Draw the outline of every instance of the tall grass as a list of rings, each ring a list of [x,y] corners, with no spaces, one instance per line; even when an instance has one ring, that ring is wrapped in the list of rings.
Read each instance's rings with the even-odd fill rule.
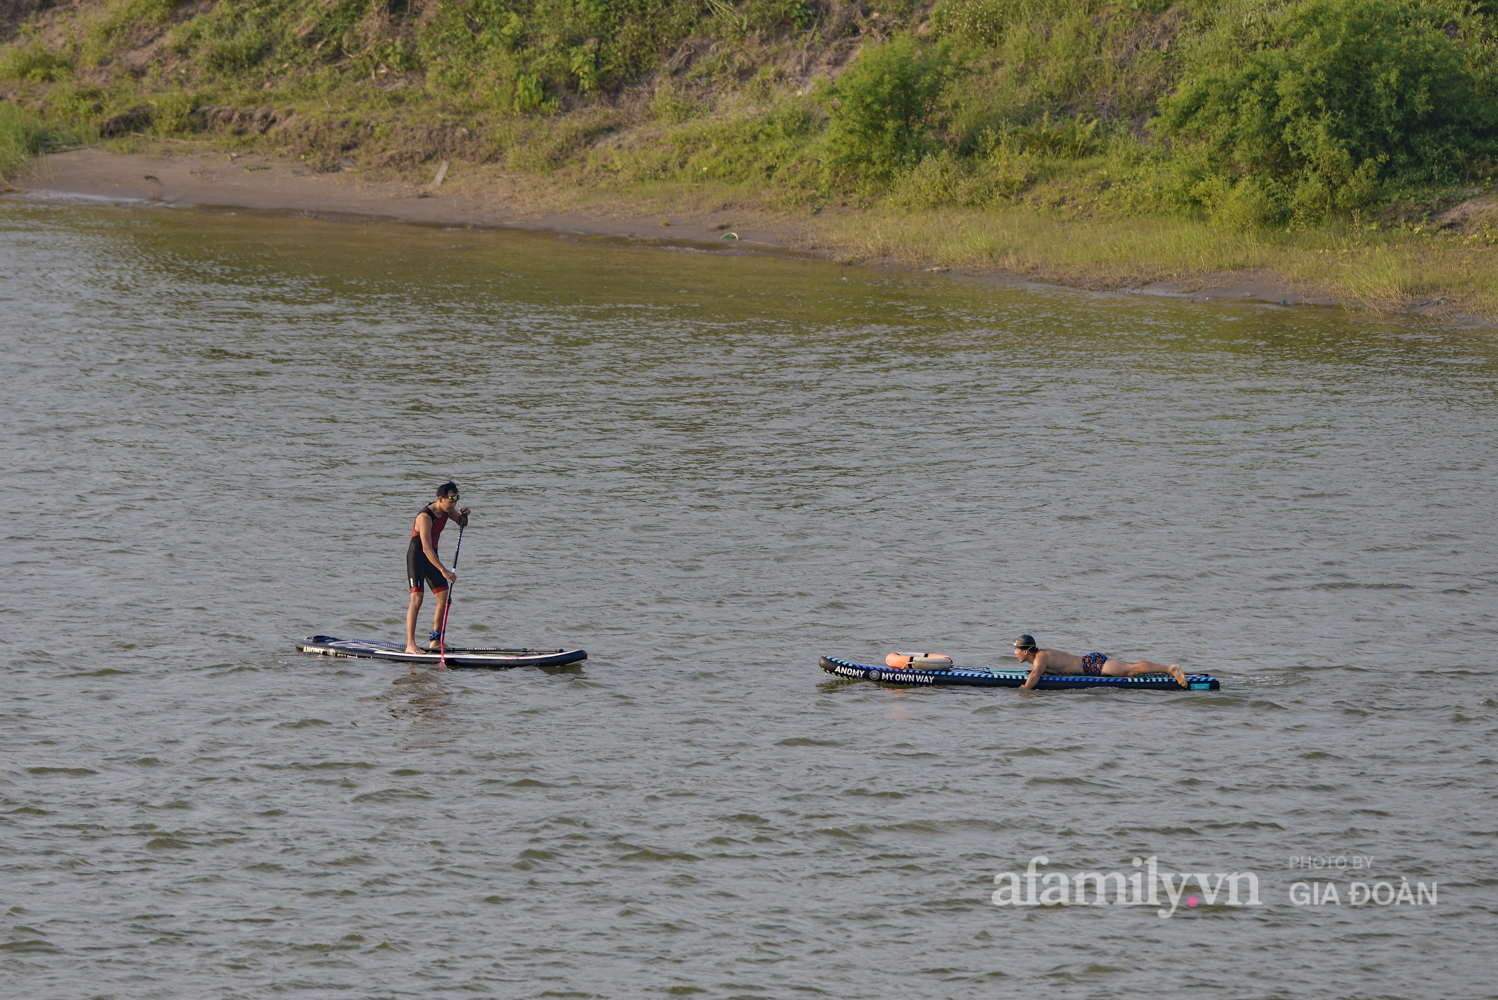
[[[985,270],[1002,269],[1016,275],[1077,286],[1116,289],[1162,282],[1190,291],[1219,285],[1237,273],[1252,273],[1276,279],[1298,297],[1328,298],[1372,312],[1393,312],[1413,307],[1445,305],[1491,321],[1498,320],[1498,232],[1492,241],[1402,230],[1376,232],[1345,225],[1312,230],[1232,231],[1184,216],[1076,220],[1010,206],[979,211],[950,209],[915,213],[877,212],[855,217],[833,217],[817,227],[818,238],[839,248],[847,260],[888,260],[911,266],[941,265]]]
[[[0,103],[0,180],[14,176],[36,155],[46,147],[50,134],[35,116],[10,103]]]

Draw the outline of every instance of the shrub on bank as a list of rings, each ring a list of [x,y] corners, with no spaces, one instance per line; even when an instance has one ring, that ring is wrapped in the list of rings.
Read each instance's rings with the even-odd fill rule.
[[[1336,210],[1365,207],[1377,199],[1383,182],[1434,184],[1457,181],[1473,162],[1498,155],[1498,78],[1491,27],[1467,5],[1425,0],[1300,0],[1268,22],[1257,47],[1245,53],[1207,47],[1190,67],[1178,93],[1161,103],[1160,133],[1181,142],[1180,169],[1184,199],[1204,206],[1226,225],[1249,226],[1269,221],[1317,222]]]
[[[934,146],[939,103],[958,68],[948,45],[918,46],[911,36],[901,36],[890,42],[865,51],[828,90],[828,106],[833,110],[826,140],[828,165],[844,175],[861,180],[886,180],[917,165]]]
[[[13,45],[0,52],[0,78],[33,83],[50,83],[63,79],[73,72],[73,60],[68,54],[54,52],[48,49],[38,40]]]
[[[893,187],[891,198],[895,203],[911,207],[932,208],[951,206],[982,208],[1013,200],[1035,180],[1041,165],[1041,159],[1026,151],[1013,133],[996,134],[988,132],[977,155],[970,157],[957,157],[949,149],[928,155],[912,170],[900,177]]]

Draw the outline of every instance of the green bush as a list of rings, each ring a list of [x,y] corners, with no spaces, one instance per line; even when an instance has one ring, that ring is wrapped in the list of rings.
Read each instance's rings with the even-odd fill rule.
[[[230,36],[210,39],[204,46],[204,60],[209,69],[224,73],[233,73],[245,71],[260,63],[271,47],[271,39],[255,25],[245,25]]]
[[[1045,155],[1060,159],[1075,160],[1091,156],[1099,150],[1102,138],[1098,134],[1100,122],[1097,118],[1090,119],[1058,117],[1053,119],[1048,110],[1040,118],[1012,130],[1019,146],[1027,152]]]
[[[925,156],[916,167],[899,178],[893,188],[890,200],[911,207],[935,208],[956,206],[982,208],[1014,199],[1037,179],[1039,166],[1037,158],[1023,149],[1014,132],[1001,134],[990,132],[983,137],[978,155],[962,159],[945,150]]]
[[[27,45],[14,45],[0,52],[0,78],[40,83],[54,82],[72,73],[73,61],[65,55],[49,51],[39,40]]]
[[[152,114],[152,126],[158,134],[170,135],[190,130],[193,102],[187,94],[179,92],[170,92],[157,99]]]
[[[1197,149],[1180,151],[1188,198],[1215,212],[1229,201],[1226,191],[1243,178],[1256,186],[1234,201],[1233,219],[1240,220],[1259,210],[1266,221],[1315,221],[1333,210],[1358,207],[1374,199],[1383,180],[1426,183],[1455,180],[1468,160],[1498,152],[1498,79],[1484,22],[1463,6],[1429,0],[1300,0],[1269,21],[1261,47],[1242,55],[1203,46],[1201,64],[1191,67],[1177,95],[1163,102],[1157,125],[1162,133]],[[1227,187],[1205,182],[1213,176],[1227,180]]]
[[[1191,200],[1205,209],[1211,222],[1218,227],[1236,231],[1248,231],[1258,228],[1281,214],[1285,200],[1283,186],[1265,182],[1257,178],[1245,178],[1236,182],[1218,175],[1209,175],[1193,184],[1188,193]]]
[[[828,90],[831,121],[827,136],[828,164],[837,171],[868,180],[886,180],[902,170],[915,166],[934,145],[932,134],[941,99],[957,68],[947,43],[921,48],[910,36],[900,36],[885,44],[867,50]]]
[[[523,73],[516,76],[513,91],[513,110],[521,114],[531,114],[536,113],[555,114],[559,109],[559,102],[554,98],[546,98],[543,81],[536,75]]]
[[[556,92],[568,89],[584,94],[617,89],[656,64],[662,53],[696,30],[705,14],[700,5],[673,0],[440,0],[428,6],[414,31],[414,56],[436,88],[458,93],[471,87],[477,64],[492,60],[494,53],[511,53],[510,65],[521,74],[534,77]],[[379,3],[383,0],[343,0],[347,3]]]
[[[785,24],[800,30],[809,27],[815,19],[815,12],[809,0],[750,0],[744,19],[750,28],[767,32]]]
[[[96,85],[71,83],[54,89],[51,96],[51,107],[48,114],[55,113],[59,118],[80,122],[91,122],[105,110],[106,92]]]
[[[804,99],[786,98],[718,125],[705,122],[702,134],[707,148],[690,160],[689,173],[708,179],[746,183],[767,183],[779,180],[794,188],[802,183],[801,169],[821,122]]]
[[[695,115],[674,119],[657,112],[657,125],[639,145],[606,144],[589,152],[590,166],[600,176],[626,184],[665,180],[743,184],[772,195],[772,200],[784,205],[809,203],[817,194],[821,173],[816,156],[822,121],[811,101],[800,97],[784,96],[763,105],[739,104],[712,118]],[[660,94],[676,94],[664,86]]]

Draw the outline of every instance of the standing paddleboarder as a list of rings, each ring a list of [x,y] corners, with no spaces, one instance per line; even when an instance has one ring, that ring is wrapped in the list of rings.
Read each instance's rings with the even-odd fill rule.
[[[406,619],[406,653],[413,654],[438,651],[442,646],[442,630],[450,586],[456,574],[441,563],[437,550],[438,538],[450,517],[463,527],[467,527],[470,511],[468,507],[458,509],[459,491],[455,483],[448,481],[437,488],[437,500],[421,509],[414,520],[406,558],[410,599]],[[424,586],[429,582],[437,602],[428,650],[418,648],[415,641],[415,631],[418,614],[424,599]]]

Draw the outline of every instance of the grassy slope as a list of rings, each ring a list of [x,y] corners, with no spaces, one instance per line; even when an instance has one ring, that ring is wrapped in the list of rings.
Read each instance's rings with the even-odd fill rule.
[[[1147,127],[1194,53],[1229,45],[1263,6],[1250,0],[1195,0],[1191,3],[1010,0],[779,0],[321,0],[311,5],[282,0],[23,0],[0,26],[0,174],[50,141],[103,141],[126,147],[152,136],[274,150],[328,171],[355,164],[366,172],[428,179],[434,159],[532,176],[531,190],[557,208],[603,199],[649,211],[690,204],[799,217],[809,238],[840,256],[1011,270],[1043,279],[1107,286],[1193,278],[1223,271],[1264,270],[1351,303],[1393,309],[1438,299],[1498,317],[1498,214],[1488,214],[1493,178],[1480,172],[1449,185],[1385,187],[1377,203],[1288,226],[1236,226],[1180,198],[1179,165]],[[922,53],[946,52],[955,67],[928,109],[914,147],[882,171],[840,153],[829,125],[850,95],[828,82],[881,43],[909,36]],[[1469,218],[1444,225],[1457,202],[1478,205]]]

